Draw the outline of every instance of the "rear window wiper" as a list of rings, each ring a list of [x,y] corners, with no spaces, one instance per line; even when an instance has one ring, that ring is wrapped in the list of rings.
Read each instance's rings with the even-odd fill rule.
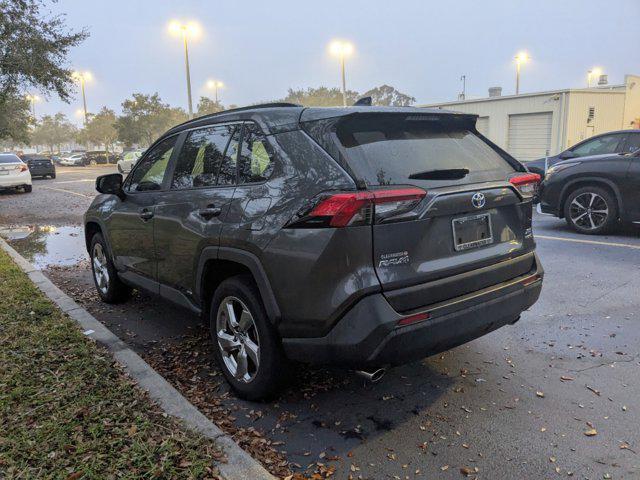
[[[463,168],[457,169],[446,169],[432,170],[420,172],[413,173],[408,176],[409,179],[430,180],[455,180],[463,178],[469,174],[469,169]]]

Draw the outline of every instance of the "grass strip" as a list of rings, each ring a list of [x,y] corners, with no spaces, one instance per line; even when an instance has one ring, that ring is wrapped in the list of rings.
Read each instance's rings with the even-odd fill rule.
[[[26,275],[0,249],[0,479],[50,478],[72,480],[98,478],[102,479],[219,478],[214,464],[222,459],[222,454],[212,441],[196,434],[162,411],[122,371],[107,351],[85,337],[74,322],[65,315],[35,287]]]

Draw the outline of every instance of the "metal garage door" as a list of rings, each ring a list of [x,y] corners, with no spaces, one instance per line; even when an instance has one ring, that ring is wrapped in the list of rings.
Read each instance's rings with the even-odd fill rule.
[[[509,115],[508,142],[508,152],[520,161],[530,160],[544,157],[551,145],[552,112],[546,112],[542,113],[522,114]]]
[[[479,117],[477,120],[476,124],[476,128],[478,131],[480,133],[484,136],[488,138],[489,138],[489,118],[490,117],[487,116],[483,117]]]

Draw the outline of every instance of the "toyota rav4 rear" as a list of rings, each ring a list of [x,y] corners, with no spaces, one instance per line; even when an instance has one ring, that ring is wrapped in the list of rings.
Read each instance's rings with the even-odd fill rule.
[[[86,239],[98,294],[107,302],[125,301],[131,287],[143,288],[202,314],[209,324],[216,358],[230,385],[244,398],[259,399],[274,394],[282,380],[286,358],[313,363],[332,363],[366,370],[419,359],[465,342],[518,320],[522,311],[534,304],[540,294],[543,271],[533,249],[532,202],[540,178],[476,132],[476,116],[436,110],[356,106],[345,108],[308,108],[287,104],[270,104],[233,110],[199,118],[173,128],[146,151],[124,182],[118,173],[97,178],[98,195],[85,215]]]
[[[314,322],[306,316],[304,323],[289,322],[282,332],[285,352],[291,358],[306,361],[346,364],[362,369],[408,362],[454,347],[519,319],[521,313],[535,303],[541,291],[543,271],[536,254],[532,228],[532,200],[540,180],[538,175],[528,173],[517,161],[475,131],[475,116],[455,114],[379,111],[338,116],[316,109],[303,112],[301,120],[304,131],[351,176],[357,188],[351,191],[325,191],[311,199],[285,227],[289,251],[299,251],[300,268],[305,268],[304,250],[316,248],[313,265],[309,264],[308,295],[300,296],[302,310],[318,311],[317,300],[332,308]],[[299,287],[290,284],[293,295]]]

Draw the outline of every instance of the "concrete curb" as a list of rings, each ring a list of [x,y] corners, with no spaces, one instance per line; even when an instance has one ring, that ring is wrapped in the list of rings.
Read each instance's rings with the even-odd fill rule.
[[[116,361],[124,367],[129,376],[135,380],[166,413],[179,419],[187,426],[205,436],[214,440],[216,444],[222,448],[227,458],[227,462],[216,465],[222,476],[229,480],[243,480],[248,479],[263,480],[272,480],[276,478],[268,473],[261,464],[254,459],[236,444],[231,437],[225,434],[137,354],[132,350],[105,326],[52,283],[42,272],[37,269],[10,246],[4,239],[0,238],[0,246],[29,277],[36,286],[65,313],[76,321],[85,332],[93,331],[87,335],[110,350]]]

